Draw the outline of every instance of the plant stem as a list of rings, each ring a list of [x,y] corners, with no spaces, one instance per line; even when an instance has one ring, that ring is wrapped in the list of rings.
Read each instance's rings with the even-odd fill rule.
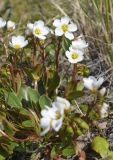
[[[76,82],[77,68],[77,64],[74,64],[73,68],[72,79],[73,82]]]
[[[14,69],[12,65],[9,66],[9,67],[11,75],[13,87],[14,91],[16,91],[16,85],[15,80]]]
[[[56,70],[58,73],[59,65],[59,56],[60,52],[61,44],[62,37],[60,37],[58,43],[56,53]]]
[[[42,63],[42,67],[43,65],[42,71],[45,82],[46,85],[47,82],[47,76],[46,63],[45,61],[47,56],[44,46],[43,47],[40,43],[40,41],[38,41],[38,45],[40,54],[41,55]]]
[[[33,40],[33,50],[34,48],[33,53],[33,65],[35,68],[36,62],[36,42],[34,37]]]

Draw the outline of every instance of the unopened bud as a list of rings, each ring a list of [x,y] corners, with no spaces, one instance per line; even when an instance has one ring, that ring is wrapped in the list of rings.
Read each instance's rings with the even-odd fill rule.
[[[100,95],[103,96],[104,96],[106,92],[106,88],[104,86],[103,88],[99,90]]]

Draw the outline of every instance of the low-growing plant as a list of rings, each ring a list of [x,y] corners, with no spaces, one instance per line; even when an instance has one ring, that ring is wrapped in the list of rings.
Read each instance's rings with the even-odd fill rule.
[[[30,159],[42,159],[46,157],[50,159],[58,159],[76,156],[84,160],[86,159],[84,148],[80,147],[77,138],[90,132],[92,132],[93,128],[100,130],[96,124],[97,121],[108,116],[109,104],[106,103],[106,89],[103,85],[104,81],[104,77],[92,77],[88,68],[84,61],[88,46],[83,37],[77,34],[78,26],[67,17],[63,17],[60,19],[55,19],[52,26],[47,27],[43,21],[39,20],[33,23],[28,23],[22,35],[15,35],[15,31],[18,26],[10,20],[6,22],[3,18],[0,18],[0,36],[1,54],[2,60],[0,68],[0,147],[0,160],[8,158],[11,159],[12,155],[19,152],[30,155]],[[92,144],[92,150],[100,154],[102,158],[108,157],[113,158],[113,153],[109,149],[109,145],[105,138],[100,136],[92,136],[90,140]],[[90,97],[90,101],[86,100]]]

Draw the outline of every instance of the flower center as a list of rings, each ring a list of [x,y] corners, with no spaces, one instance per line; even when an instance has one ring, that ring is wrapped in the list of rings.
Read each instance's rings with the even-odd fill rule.
[[[95,87],[94,86],[91,90],[92,93],[96,93],[97,92],[97,88]]]
[[[61,27],[63,31],[63,32],[67,32],[68,30],[68,25],[67,24],[63,24]]]
[[[21,48],[19,44],[15,44],[14,47],[16,49],[20,49]]]
[[[61,115],[59,111],[56,111],[56,119],[58,119],[62,116]]]
[[[73,58],[71,59],[76,59],[80,56],[76,53],[72,53],[71,57]]]
[[[35,29],[35,34],[39,35],[40,33],[41,35],[41,30],[38,28]]]

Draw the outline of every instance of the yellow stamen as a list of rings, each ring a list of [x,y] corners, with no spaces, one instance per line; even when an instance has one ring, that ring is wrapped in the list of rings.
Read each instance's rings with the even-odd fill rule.
[[[97,88],[94,87],[91,91],[92,93],[96,93],[97,92]]]
[[[63,31],[63,32],[67,32],[68,30],[68,25],[64,24],[61,26],[61,27]]]
[[[20,49],[21,48],[19,44],[15,44],[14,47],[16,49]]]
[[[42,31],[38,28],[35,29],[35,34],[39,35],[41,32]]]
[[[56,111],[56,117],[58,120],[61,116],[60,112]]]
[[[72,53],[71,57],[73,58],[71,59],[76,59],[80,56],[76,53]]]

